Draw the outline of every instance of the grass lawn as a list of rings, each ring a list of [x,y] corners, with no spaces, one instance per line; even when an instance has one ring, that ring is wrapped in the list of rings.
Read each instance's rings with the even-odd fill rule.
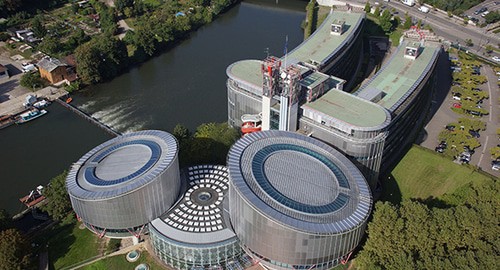
[[[84,260],[98,255],[101,242],[105,241],[104,239],[100,239],[94,234],[87,229],[79,229],[80,222],[62,227],[58,227],[48,242],[49,259],[50,259],[52,269],[60,269],[75,264]]]
[[[125,254],[111,257],[98,261],[92,264],[80,269],[85,270],[119,270],[134,269],[138,265],[142,263],[146,263],[149,265],[149,269],[159,270],[164,269],[169,269],[164,266],[157,263],[147,252],[143,250],[140,257],[138,261],[132,263],[127,261]]]
[[[429,197],[438,198],[446,193],[450,194],[470,182],[479,184],[487,181],[489,177],[472,170],[471,168],[454,163],[448,159],[430,150],[421,148],[420,146],[413,146],[392,172],[390,178],[385,181],[383,185],[383,189],[382,200],[394,203],[398,203],[402,200],[412,198],[428,199]]]

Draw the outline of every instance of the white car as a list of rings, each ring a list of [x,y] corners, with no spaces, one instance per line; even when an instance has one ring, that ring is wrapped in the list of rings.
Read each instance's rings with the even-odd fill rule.
[[[493,56],[492,59],[493,60],[497,62],[500,62],[500,57],[496,56]]]

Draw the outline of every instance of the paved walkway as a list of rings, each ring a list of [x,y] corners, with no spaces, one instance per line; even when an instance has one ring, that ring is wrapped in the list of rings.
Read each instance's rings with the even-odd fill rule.
[[[31,94],[33,94],[40,98],[46,98],[50,100],[53,100],[68,94],[68,92],[62,88],[55,88],[50,86],[45,88],[44,88],[34,92],[30,92],[25,94],[25,95],[21,95],[0,103],[0,115],[12,114],[16,114],[21,112],[25,109],[23,105],[26,95]]]
[[[144,241],[140,243],[139,244],[126,247],[117,251],[103,256],[87,262],[85,263],[72,268],[70,268],[70,270],[74,270],[79,269],[85,266],[92,264],[97,261],[110,257],[118,255],[125,254],[131,251],[136,250],[145,250],[145,243]]]

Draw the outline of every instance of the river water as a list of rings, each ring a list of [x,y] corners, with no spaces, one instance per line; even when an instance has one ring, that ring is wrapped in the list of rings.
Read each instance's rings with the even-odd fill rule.
[[[208,25],[204,26],[173,48],[109,82],[93,86],[83,95],[74,96],[75,105],[120,132],[128,132],[146,129],[156,129],[171,131],[178,122],[193,130],[201,123],[227,121],[226,67],[236,61],[246,59],[262,59],[269,53],[278,56],[283,56],[286,36],[288,36],[288,51],[297,46],[303,39],[303,32],[300,25],[305,16],[306,1],[296,0],[250,0],[237,5]],[[23,208],[18,199],[40,184],[45,185],[52,178],[62,172],[89,150],[110,138],[106,133],[57,104],[53,104],[48,108],[49,114],[25,125],[10,127],[0,131],[0,142],[2,146],[0,154],[0,182],[2,189],[0,200],[0,208],[6,208],[12,215]]]
[[[193,33],[190,38],[182,42],[178,46],[119,77],[110,82],[93,86],[86,97],[78,98],[78,106],[96,118],[121,132],[127,132],[145,129],[157,129],[171,131],[176,124],[180,123],[192,130],[201,123],[227,121],[226,67],[237,60],[248,59],[264,59],[267,50],[274,55],[283,56],[286,36],[288,35],[288,47],[293,48],[303,40],[303,32],[299,25],[305,16],[303,1],[280,1],[277,6],[274,0],[245,2],[234,7],[210,24]]]

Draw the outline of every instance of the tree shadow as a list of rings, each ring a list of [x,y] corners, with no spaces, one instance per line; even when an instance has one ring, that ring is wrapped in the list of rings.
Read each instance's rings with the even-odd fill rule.
[[[70,249],[71,245],[75,242],[76,239],[72,232],[74,228],[75,224],[68,224],[70,225],[59,226],[55,227],[50,233],[46,242],[49,256],[49,269],[56,269],[54,264],[58,259],[63,257],[67,254]]]
[[[448,209],[449,208],[453,207],[454,206],[450,204],[439,198],[433,197],[434,196],[429,196],[429,197],[424,199],[420,198],[411,199],[413,200],[421,203],[424,204],[430,208]]]

